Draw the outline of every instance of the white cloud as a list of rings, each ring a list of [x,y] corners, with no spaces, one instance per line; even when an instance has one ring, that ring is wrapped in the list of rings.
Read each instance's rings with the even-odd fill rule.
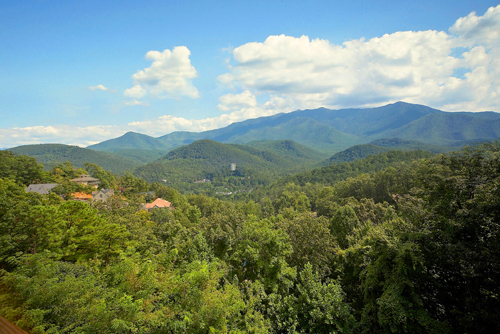
[[[153,97],[158,98],[180,98],[184,97],[195,98],[199,98],[199,93],[192,83],[191,80],[197,77],[197,73],[189,58],[190,52],[188,48],[184,46],[177,46],[171,51],[167,49],[162,52],[156,51],[151,51],[147,52],[145,59],[153,61],[152,65],[148,68],[138,71],[132,76],[135,86],[126,90],[124,94],[138,99],[148,93]]]
[[[95,143],[122,135],[125,132],[124,129],[118,126],[89,126],[85,127],[66,125],[53,125],[49,126],[18,127],[7,129],[0,129],[0,142],[2,142],[2,147],[13,147],[23,145],[45,143],[59,143],[75,145],[84,147]]]
[[[257,102],[255,97],[250,91],[246,90],[240,94],[227,94],[219,97],[220,104],[216,107],[222,111],[226,111],[240,109],[244,107],[253,107],[257,106]]]
[[[273,115],[277,113],[292,111],[293,105],[290,100],[279,97],[271,97],[269,101],[263,104],[245,108],[212,118],[197,120],[169,115],[164,115],[149,121],[140,121],[118,126],[83,126],[60,125],[27,127],[21,128],[0,129],[0,141],[3,147],[11,147],[23,145],[45,143],[58,143],[76,145],[84,147],[109,139],[118,137],[129,131],[141,132],[153,136],[161,136],[176,131],[205,131],[220,128],[235,122],[257,117]],[[134,100],[130,105],[138,105],[144,102]]]
[[[490,7],[484,15],[485,16],[476,16],[476,12],[472,12],[467,16],[458,19],[453,26],[449,29],[451,33],[460,36],[460,38],[472,44],[488,44],[499,45],[500,41],[500,5],[494,7]]]
[[[141,98],[145,96],[146,94],[146,90],[139,85],[136,85],[131,88],[125,90],[124,92],[124,96],[134,98]]]
[[[112,92],[116,92],[116,90],[112,89],[110,89],[106,87],[105,86],[100,84],[101,85],[93,86],[89,86],[88,89],[92,91],[99,90]]]
[[[236,122],[242,121],[247,119],[273,115],[278,113],[294,111],[294,106],[291,100],[280,97],[274,96],[265,103],[261,105],[257,104],[252,106],[247,106],[235,111],[215,117],[198,120],[189,119],[168,115],[162,116],[154,120],[148,121],[133,122],[128,124],[131,131],[136,131],[159,136],[176,131],[205,131],[220,128]]]
[[[126,100],[125,105],[130,106],[136,106],[140,105],[145,106],[150,106],[150,103],[142,101],[137,100],[133,100],[131,101],[127,101]]]
[[[229,72],[219,76],[219,82],[231,88],[237,86],[250,91],[254,94],[268,93],[293,99],[296,108],[313,108],[323,106],[335,108],[358,106],[374,106],[401,100],[414,103],[420,103],[450,110],[500,110],[500,99],[497,93],[500,81],[500,53],[498,48],[500,29],[500,6],[488,10],[484,16],[478,18],[474,13],[457,21],[450,30],[454,35],[439,31],[398,32],[369,40],[361,39],[348,41],[340,45],[331,44],[328,40],[314,39],[304,36],[298,38],[284,35],[268,37],[263,43],[248,43],[233,49],[232,54],[237,66],[230,67]],[[463,54],[456,55],[460,47]]]

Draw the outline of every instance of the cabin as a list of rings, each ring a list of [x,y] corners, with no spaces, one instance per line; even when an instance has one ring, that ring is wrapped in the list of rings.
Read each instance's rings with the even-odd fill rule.
[[[34,192],[38,193],[42,195],[46,195],[59,184],[55,183],[51,183],[49,184],[31,184],[24,190],[27,192]]]
[[[89,186],[96,188],[98,188],[99,184],[100,184],[100,180],[89,176],[90,175],[83,174],[76,178],[69,181],[84,185]]]
[[[92,192],[92,200],[94,201],[98,201],[105,202],[111,197],[114,195],[114,189],[100,189],[100,190]]]

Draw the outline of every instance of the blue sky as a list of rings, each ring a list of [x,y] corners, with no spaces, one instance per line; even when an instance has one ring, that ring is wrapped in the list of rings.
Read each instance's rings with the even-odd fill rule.
[[[4,1],[0,6],[0,148],[27,144],[56,142],[84,146],[119,136],[128,131],[160,136],[178,130],[201,131],[225,126],[235,121],[307,108],[327,107],[332,108],[373,107],[401,100],[428,105],[446,111],[500,111],[500,5],[490,1],[271,1]]]

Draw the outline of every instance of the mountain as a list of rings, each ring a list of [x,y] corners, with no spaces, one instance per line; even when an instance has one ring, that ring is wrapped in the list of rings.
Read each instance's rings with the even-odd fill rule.
[[[489,118],[485,115],[470,113],[443,113],[429,114],[422,117],[397,129],[392,130],[387,133],[387,138],[394,137],[410,140],[417,140],[432,144],[451,145],[458,142],[476,140],[489,140],[498,138],[500,135],[500,118]],[[489,112],[487,116],[492,116]]]
[[[154,161],[164,156],[170,150],[159,150],[137,149],[124,149],[111,152],[113,155],[123,157],[141,165]]]
[[[433,153],[427,151],[417,150],[412,151],[391,151],[369,156],[365,158],[353,161],[337,163],[327,166],[285,177],[279,180],[276,184],[284,185],[291,182],[302,186],[308,183],[315,184],[331,185],[339,181],[345,180],[363,173],[372,173],[380,171],[397,164],[403,163],[407,163],[414,160],[432,157]]]
[[[154,150],[165,151],[169,150],[173,148],[162,141],[152,137],[143,134],[132,132],[128,132],[120,137],[102,142],[97,144],[86,147],[93,150],[102,151],[113,152],[121,150]]]
[[[227,144],[205,139],[199,140],[171,151],[161,159],[137,168],[133,174],[151,182],[166,180],[168,184],[174,184],[180,182],[192,183],[196,180],[205,179],[221,178],[233,176],[243,177],[249,176],[260,179],[264,177],[268,179],[278,175],[285,175],[296,170],[297,162],[292,159],[267,151],[262,151],[249,146],[234,144]],[[231,171],[228,166],[232,163],[236,164],[236,171]]]
[[[454,113],[442,111],[421,105],[399,102],[380,107],[332,110],[324,108],[309,110],[301,110],[237,122],[223,128],[198,133],[190,132],[176,132],[155,138],[135,133],[128,133],[121,137],[88,147],[96,150],[115,151],[126,149],[142,149],[166,151],[202,139],[209,139],[223,143],[245,144],[257,140],[291,140],[319,151],[331,154],[341,151],[354,145],[370,143],[375,140],[397,138],[412,141],[419,141],[426,144],[443,146],[453,146],[460,142],[475,140],[490,140],[498,138],[500,134],[500,114],[492,112],[458,112]]]
[[[59,144],[39,144],[37,145],[26,145],[8,149],[12,152],[21,155],[27,155],[35,158],[38,162],[43,164],[46,169],[50,169],[60,163],[68,161],[77,167],[83,167],[85,162],[95,163],[105,169],[115,173],[122,173],[126,171],[131,171],[141,164],[125,157],[121,157],[105,152],[101,152],[75,146]]]
[[[386,152],[391,150],[391,148],[384,147],[371,144],[362,144],[360,145],[356,145],[349,148],[334,155],[328,159],[325,163],[325,165],[330,165],[336,163],[353,161],[365,158],[372,155],[375,155]]]
[[[325,154],[304,145],[302,145],[292,140],[255,140],[257,141],[252,141],[245,144],[247,146],[249,146],[259,150],[273,152],[273,153],[299,161],[316,161],[324,159]]]
[[[444,153],[449,152],[455,148],[450,146],[427,144],[420,141],[412,140],[405,140],[398,138],[384,138],[382,139],[375,140],[369,143],[370,144],[378,146],[383,147],[400,150],[418,150],[416,149],[424,150],[436,153]],[[457,146],[463,146],[466,144],[464,143]]]

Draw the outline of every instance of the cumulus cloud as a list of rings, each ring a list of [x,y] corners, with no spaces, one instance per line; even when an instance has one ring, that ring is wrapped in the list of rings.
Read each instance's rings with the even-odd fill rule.
[[[105,126],[87,126],[57,125],[47,126],[19,127],[7,129],[0,129],[0,141],[3,147],[11,147],[23,145],[45,143],[58,143],[76,145],[84,147],[109,139],[118,137],[129,131],[141,132],[153,136],[161,136],[176,131],[205,131],[220,128],[239,121],[264,116],[270,116],[282,112],[292,112],[293,105],[292,101],[281,97],[271,97],[265,104],[245,107],[235,111],[215,117],[198,120],[168,115],[164,115],[152,120],[133,122],[125,125]],[[130,105],[139,105],[144,103],[140,101],[132,101]]]
[[[123,134],[125,129],[118,126],[105,126],[101,125],[95,126],[86,126],[86,127],[67,125],[51,125],[49,126],[17,127],[8,129],[4,128],[0,130],[0,141],[3,147],[13,147],[23,145],[45,143],[61,143],[81,146],[83,147],[97,143],[101,141],[119,136]]]
[[[460,36],[465,41],[467,41],[471,44],[494,44],[498,46],[500,42],[500,5],[496,7],[490,7],[484,15],[478,17],[475,12],[470,13],[469,15],[458,19],[453,26],[449,29],[451,33]]]
[[[116,92],[116,90],[112,89],[110,89],[106,87],[105,86],[100,84],[101,85],[93,86],[89,86],[88,89],[92,91],[99,90],[112,92]]]
[[[246,107],[257,107],[257,102],[256,98],[250,91],[246,90],[240,94],[227,94],[220,97],[219,98],[220,103],[217,107],[219,110],[224,111],[239,109]]]
[[[458,19],[450,29],[451,34],[440,31],[415,31],[397,32],[368,40],[362,39],[347,41],[340,45],[333,44],[326,40],[281,35],[268,37],[264,42],[247,43],[234,49],[232,53],[236,66],[230,67],[229,72],[219,76],[219,82],[229,87],[239,86],[255,94],[268,93],[293,99],[297,108],[313,108],[321,106],[336,108],[356,106],[373,106],[403,100],[408,102],[425,104],[450,110],[478,110],[482,109],[499,110],[500,100],[498,95],[500,64],[498,46],[500,30],[500,5],[489,9],[483,17],[472,13],[467,17]],[[457,50],[463,51],[456,56]]]
[[[131,100],[133,101],[127,101],[126,100],[125,105],[130,106],[136,106],[140,105],[145,106],[150,106],[150,103],[143,101],[135,100]]]
[[[128,124],[131,131],[143,132],[160,136],[175,131],[205,131],[220,128],[236,122],[242,121],[247,119],[273,115],[278,113],[294,111],[294,106],[291,100],[281,97],[273,96],[266,103],[243,107],[243,108],[216,117],[197,120],[167,115],[162,116],[154,120],[134,122]]]
[[[136,85],[131,88],[125,90],[124,92],[124,96],[134,98],[141,98],[145,96],[146,94],[146,90],[140,85]]]
[[[171,51],[167,49],[162,52],[156,51],[148,51],[144,59],[153,61],[150,67],[138,71],[132,76],[135,86],[129,89],[124,92],[125,96],[136,98],[140,98],[148,94],[155,98],[180,98],[184,97],[195,98],[199,98],[199,92],[193,84],[191,80],[197,77],[197,73],[189,58],[190,52],[188,48],[184,46],[177,46]]]

